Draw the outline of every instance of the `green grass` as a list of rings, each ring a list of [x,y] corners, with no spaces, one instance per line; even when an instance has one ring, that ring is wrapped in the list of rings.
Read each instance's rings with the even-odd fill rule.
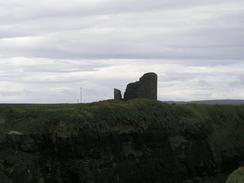
[[[62,136],[67,136],[78,133],[81,130],[97,131],[101,133],[113,132],[118,133],[123,133],[133,131],[142,131],[148,128],[162,128],[167,129],[167,133],[171,136],[182,136],[183,129],[189,129],[193,133],[200,133],[207,134],[209,142],[222,151],[228,155],[232,156],[235,152],[243,151],[244,127],[244,106],[223,106],[217,105],[213,106],[207,105],[190,104],[182,105],[171,105],[153,101],[137,99],[125,102],[115,101],[105,101],[87,104],[77,104],[33,105],[8,105],[4,104],[0,105],[0,133],[7,133],[11,131],[17,131],[26,134],[56,134]]]
[[[226,182],[227,183],[244,183],[244,167],[240,168],[235,171],[231,174]]]
[[[170,136],[171,145],[176,148],[189,140],[188,137],[194,135],[202,135],[206,136],[208,141],[217,157],[235,157],[244,154],[244,106],[212,105],[189,104],[183,105],[170,105],[148,100],[137,99],[125,102],[119,101],[105,101],[87,104],[26,105],[8,105],[4,104],[0,105],[0,133],[7,133],[14,131],[24,134],[54,134],[63,137],[68,137],[71,135],[75,135],[83,131],[97,133],[129,133],[133,132],[140,133],[148,129],[155,129]]]

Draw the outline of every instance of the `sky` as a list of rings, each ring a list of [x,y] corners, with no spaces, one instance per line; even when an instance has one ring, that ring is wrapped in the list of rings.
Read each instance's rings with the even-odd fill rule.
[[[165,101],[178,100],[183,101],[221,99],[244,99],[244,0],[206,0],[202,1],[190,0],[70,0],[0,0],[0,103],[76,103],[79,97],[79,88],[82,87],[83,93],[83,102],[89,102],[113,98],[113,89],[118,88],[124,91],[128,83],[138,80],[143,73],[150,72],[156,72],[159,77],[159,88],[158,99]]]

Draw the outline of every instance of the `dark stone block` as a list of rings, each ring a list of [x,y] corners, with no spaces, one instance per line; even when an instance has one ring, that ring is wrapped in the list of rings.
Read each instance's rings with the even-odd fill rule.
[[[157,83],[158,79],[157,74],[153,73],[145,73],[140,79],[140,80],[134,83],[131,83],[127,85],[126,91],[124,97],[125,100],[128,100],[138,98],[146,98],[154,100],[157,100]]]
[[[114,89],[114,100],[122,100],[122,94],[120,90],[116,89]]]

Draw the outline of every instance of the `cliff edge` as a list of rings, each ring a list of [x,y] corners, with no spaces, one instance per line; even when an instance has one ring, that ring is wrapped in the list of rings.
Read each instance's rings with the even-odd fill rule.
[[[244,106],[212,106],[191,104],[183,105],[171,105],[149,100],[138,100],[123,101],[107,101],[89,104],[71,105],[0,105],[0,177],[1,183],[81,183],[85,182],[96,183],[140,183],[153,183],[162,182],[166,183],[199,182],[207,183],[214,182],[224,183],[228,174],[239,167],[240,163],[244,161],[244,144],[243,140],[244,124]]]

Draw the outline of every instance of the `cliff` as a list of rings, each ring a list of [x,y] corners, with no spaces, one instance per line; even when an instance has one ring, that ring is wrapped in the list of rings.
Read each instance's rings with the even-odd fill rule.
[[[244,161],[244,106],[213,106],[189,104],[185,105],[171,105],[149,100],[132,100],[127,102],[115,101],[107,101],[89,104],[71,105],[0,105],[0,177],[1,183],[81,183],[85,182],[90,183],[137,183],[155,183],[159,182],[170,183],[193,182],[224,182],[228,174],[239,167],[240,162]]]

